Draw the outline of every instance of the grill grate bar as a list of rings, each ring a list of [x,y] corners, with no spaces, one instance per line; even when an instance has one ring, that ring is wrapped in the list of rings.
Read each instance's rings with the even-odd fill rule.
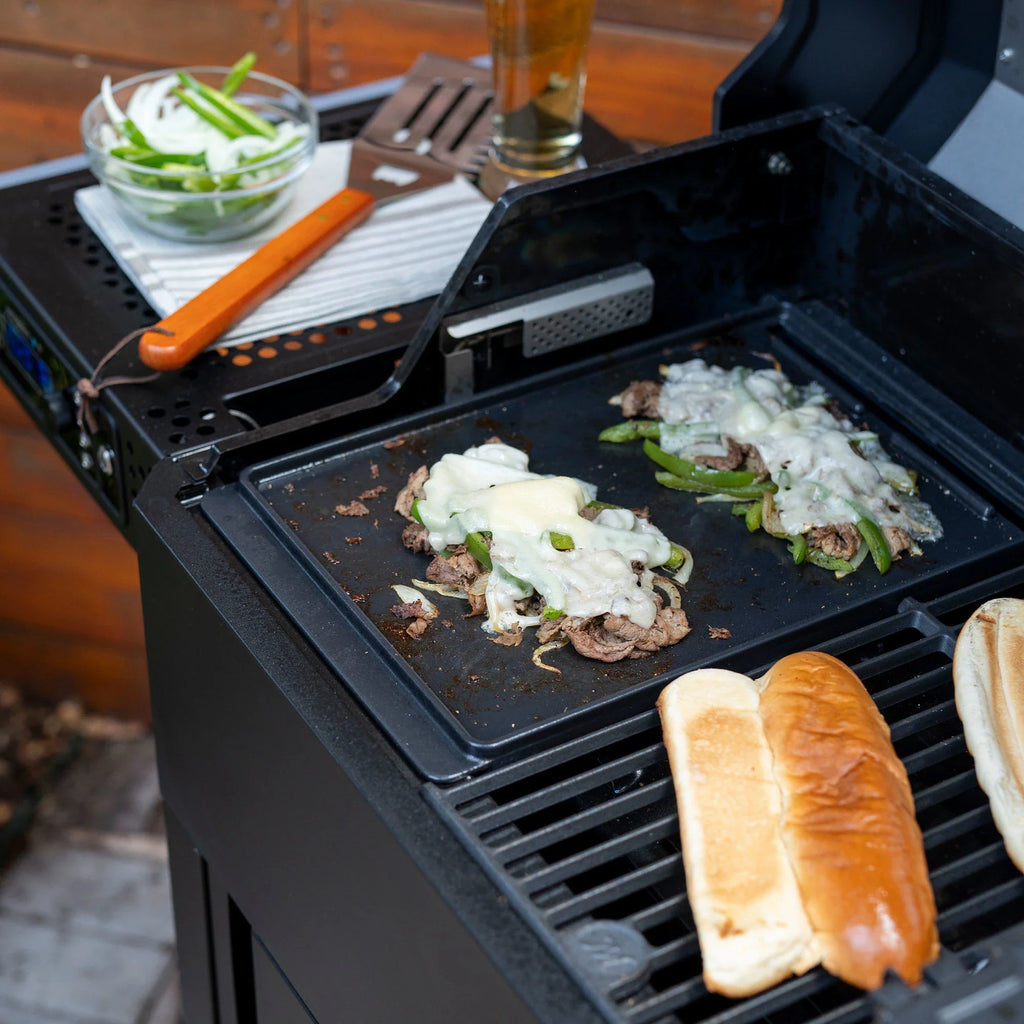
[[[974,768],[968,768],[960,772],[928,787],[915,794],[915,808],[918,813],[937,805],[948,799],[972,791],[976,784]]]
[[[482,812],[472,819],[472,825],[478,834],[483,834],[526,815],[536,813],[566,800],[564,782],[560,780],[516,799]],[[580,793],[631,775],[648,766],[660,756],[662,748],[660,741],[641,750],[581,772],[574,777],[574,793]]]
[[[495,855],[507,863],[552,844],[577,835],[584,831],[661,800],[672,791],[671,779],[666,778],[622,794],[576,814],[562,818],[550,825],[513,838],[503,843],[490,841],[485,834],[483,838]]]
[[[816,968],[806,974],[760,994],[735,1007],[731,1006],[724,1011],[709,1018],[706,1024],[759,1024],[772,1013],[782,1010],[785,1015],[784,1019],[791,1019],[794,1004],[801,1000],[808,1000],[837,984],[836,980],[822,968]],[[862,1019],[868,1007],[866,998],[859,993],[852,993],[851,1002],[835,1010],[841,1019],[854,1020]],[[821,1024],[822,1016],[816,1015],[816,1024]]]
[[[707,994],[702,978],[700,973],[684,982],[665,990],[646,1000],[637,999],[629,1005],[621,1007],[620,1011],[628,1024],[658,1024],[666,1019],[667,1014],[684,1007]]]
[[[977,873],[983,869],[1003,861],[1005,857],[1005,847],[1000,837],[983,848],[948,863],[929,873],[933,888],[937,890]]]
[[[623,741],[649,730],[656,729],[660,738],[660,727],[657,712],[653,711],[635,716],[508,765],[461,784],[459,790],[460,799],[454,810],[465,816],[465,807],[481,796],[490,796],[504,788],[538,776],[553,768],[563,768],[577,758],[585,757],[595,750]]]
[[[788,1014],[781,1019],[791,1019],[793,1005],[800,1000],[810,998],[835,984],[835,980],[822,969],[815,970],[740,1002],[729,1002],[726,1009],[705,1019],[703,1024],[759,1024],[769,1018],[772,1013],[782,1011]],[[664,991],[649,999],[623,1008],[623,1015],[630,1024],[653,1024],[664,1019],[667,1014],[681,1009],[707,992],[699,976]],[[862,1020],[866,1000],[857,994],[854,1001],[836,1009],[838,1020]],[[818,1024],[829,1018],[819,1016]]]
[[[528,893],[536,893],[631,852],[641,847],[678,834],[676,814],[673,812],[633,830],[621,834],[604,842],[592,845],[583,851],[531,874],[521,876],[517,881]],[[679,857],[673,851],[672,857]]]
[[[940,930],[950,930],[990,914],[1016,900],[1024,900],[1024,876],[1018,876],[1001,884],[967,898],[958,904],[939,913],[938,920]]]
[[[692,956],[698,956],[700,952],[698,939],[695,932],[675,939],[655,948],[649,959],[651,969],[655,971]]]
[[[966,752],[966,743],[962,735],[948,737],[925,749],[908,754],[902,758],[908,774],[912,779],[915,774],[932,767],[942,761]]]
[[[626,920],[639,932],[645,932],[667,921],[683,922],[688,923],[690,916],[690,905],[686,898],[686,892],[678,892],[664,898],[656,903],[630,914]]]
[[[937,688],[947,686],[950,680],[949,667],[943,667],[922,672],[914,677],[882,690],[872,693],[872,697],[879,709],[884,713],[886,709],[912,697],[925,693]]]
[[[550,926],[556,929],[589,913],[593,913],[606,904],[633,894],[649,886],[654,886],[674,878],[678,879],[677,884],[681,885],[683,869],[680,855],[674,852],[639,868],[625,873],[586,892],[552,905],[545,909],[545,916]]]
[[[957,717],[954,699],[949,699],[941,703],[906,717],[890,725],[892,737],[894,743],[911,735],[916,734],[930,727]]]
[[[923,836],[925,849],[930,850],[942,844],[967,834],[991,821],[991,813],[987,804],[982,804],[947,821],[927,829]]]

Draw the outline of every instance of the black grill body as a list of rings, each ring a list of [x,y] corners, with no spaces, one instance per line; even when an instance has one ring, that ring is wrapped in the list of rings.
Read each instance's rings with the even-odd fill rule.
[[[1024,879],[1008,860],[975,777],[953,701],[951,659],[957,633],[971,611],[990,596],[1024,596],[1024,458],[1020,455],[1018,329],[1024,310],[1024,254],[1019,233],[840,111],[811,109],[517,192],[499,202],[447,289],[428,310],[385,387],[155,465],[138,498],[138,542],[161,782],[166,797],[188,1024],[219,1020],[648,1022],[933,1020],[1003,1021],[1020,1012],[1019,934],[1024,918]],[[745,1001],[708,996],[686,898],[668,766],[652,701],[675,673],[713,662],[756,675],[783,654],[811,646],[847,660],[876,699],[910,775],[938,906],[943,955],[919,993],[893,982],[875,996],[846,988],[820,969]],[[393,489],[413,466],[491,434],[530,447],[534,469],[580,474],[616,497],[651,504],[655,522],[692,544],[701,569],[686,591],[695,633],[667,653],[619,670],[569,660],[557,685],[531,678],[517,656],[460,627],[416,647],[388,628],[387,588],[417,572],[387,497],[357,526],[332,511],[373,478]],[[697,352],[741,363],[772,353],[798,378],[817,377],[915,468],[946,527],[945,540],[881,578],[866,570],[843,582],[795,566],[712,508],[658,494],[635,452],[600,450],[595,432],[608,421],[607,398],[646,367]],[[639,263],[655,278],[650,320],[621,332],[529,358],[513,329],[481,334],[466,354],[449,344],[448,321]],[[711,641],[706,626],[728,626],[734,638]]]

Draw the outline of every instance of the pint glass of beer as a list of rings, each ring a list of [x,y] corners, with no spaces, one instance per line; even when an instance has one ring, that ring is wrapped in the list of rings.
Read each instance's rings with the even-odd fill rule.
[[[514,179],[528,180],[562,172],[575,166],[580,145],[586,60],[595,0],[485,0],[495,91],[494,141],[491,163]]]

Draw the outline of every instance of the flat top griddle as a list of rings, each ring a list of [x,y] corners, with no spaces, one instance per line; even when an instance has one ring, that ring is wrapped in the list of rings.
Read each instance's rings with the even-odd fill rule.
[[[315,646],[428,776],[450,777],[652,706],[660,687],[685,670],[712,665],[754,671],[792,650],[808,648],[897,610],[901,600],[979,578],[1010,562],[1024,535],[975,490],[927,454],[926,446],[898,431],[852,380],[842,384],[805,359],[797,332],[770,310],[731,324],[728,330],[666,339],[631,350],[627,358],[594,359],[575,372],[415,418],[255,466],[244,472],[231,499],[226,488],[204,499],[205,509]],[[573,475],[597,484],[599,500],[649,509],[653,523],[694,553],[695,568],[682,598],[693,631],[680,644],[646,658],[606,664],[583,658],[568,646],[545,657],[560,673],[545,671],[530,661],[536,642],[530,630],[519,648],[495,646],[459,600],[431,595],[442,612],[421,638],[411,639],[391,609],[398,601],[391,585],[423,578],[430,557],[406,551],[399,538],[406,521],[393,510],[395,496],[414,469],[495,436],[528,452],[533,471]],[[639,446],[598,443],[599,429],[621,418],[609,399],[634,379],[657,377],[658,364],[696,356],[727,365],[761,366],[773,355],[797,384],[816,378],[850,415],[868,420],[893,458],[920,473],[921,491],[945,527],[944,540],[926,544],[921,557],[903,557],[883,578],[869,563],[842,580],[812,565],[794,566],[785,542],[746,530],[727,503],[705,503],[658,486]],[[422,752],[431,731],[439,731],[449,752],[438,759]],[[355,517],[337,510],[379,488],[379,496],[362,498],[370,515]],[[430,727],[408,721],[413,706],[427,710]]]

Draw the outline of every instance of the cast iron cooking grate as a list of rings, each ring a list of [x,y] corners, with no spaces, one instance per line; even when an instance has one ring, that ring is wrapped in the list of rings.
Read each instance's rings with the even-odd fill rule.
[[[644,1024],[707,1021],[737,1023],[779,1019],[791,1024],[872,1020],[872,999],[818,969],[747,1000],[733,1001],[709,994],[702,983],[700,950],[686,898],[672,783],[656,711],[631,718],[484,776],[449,788],[428,787],[431,800],[508,897],[610,1021]],[[857,670],[890,726],[894,745],[909,773],[937,904],[943,949],[956,955],[1014,925],[1024,912],[1024,878],[1009,860],[976,777],[953,700],[952,655],[960,627],[975,607],[992,596],[1024,596],[1024,569],[1012,569],[1001,576],[925,603],[908,598],[893,616],[821,646]]]

